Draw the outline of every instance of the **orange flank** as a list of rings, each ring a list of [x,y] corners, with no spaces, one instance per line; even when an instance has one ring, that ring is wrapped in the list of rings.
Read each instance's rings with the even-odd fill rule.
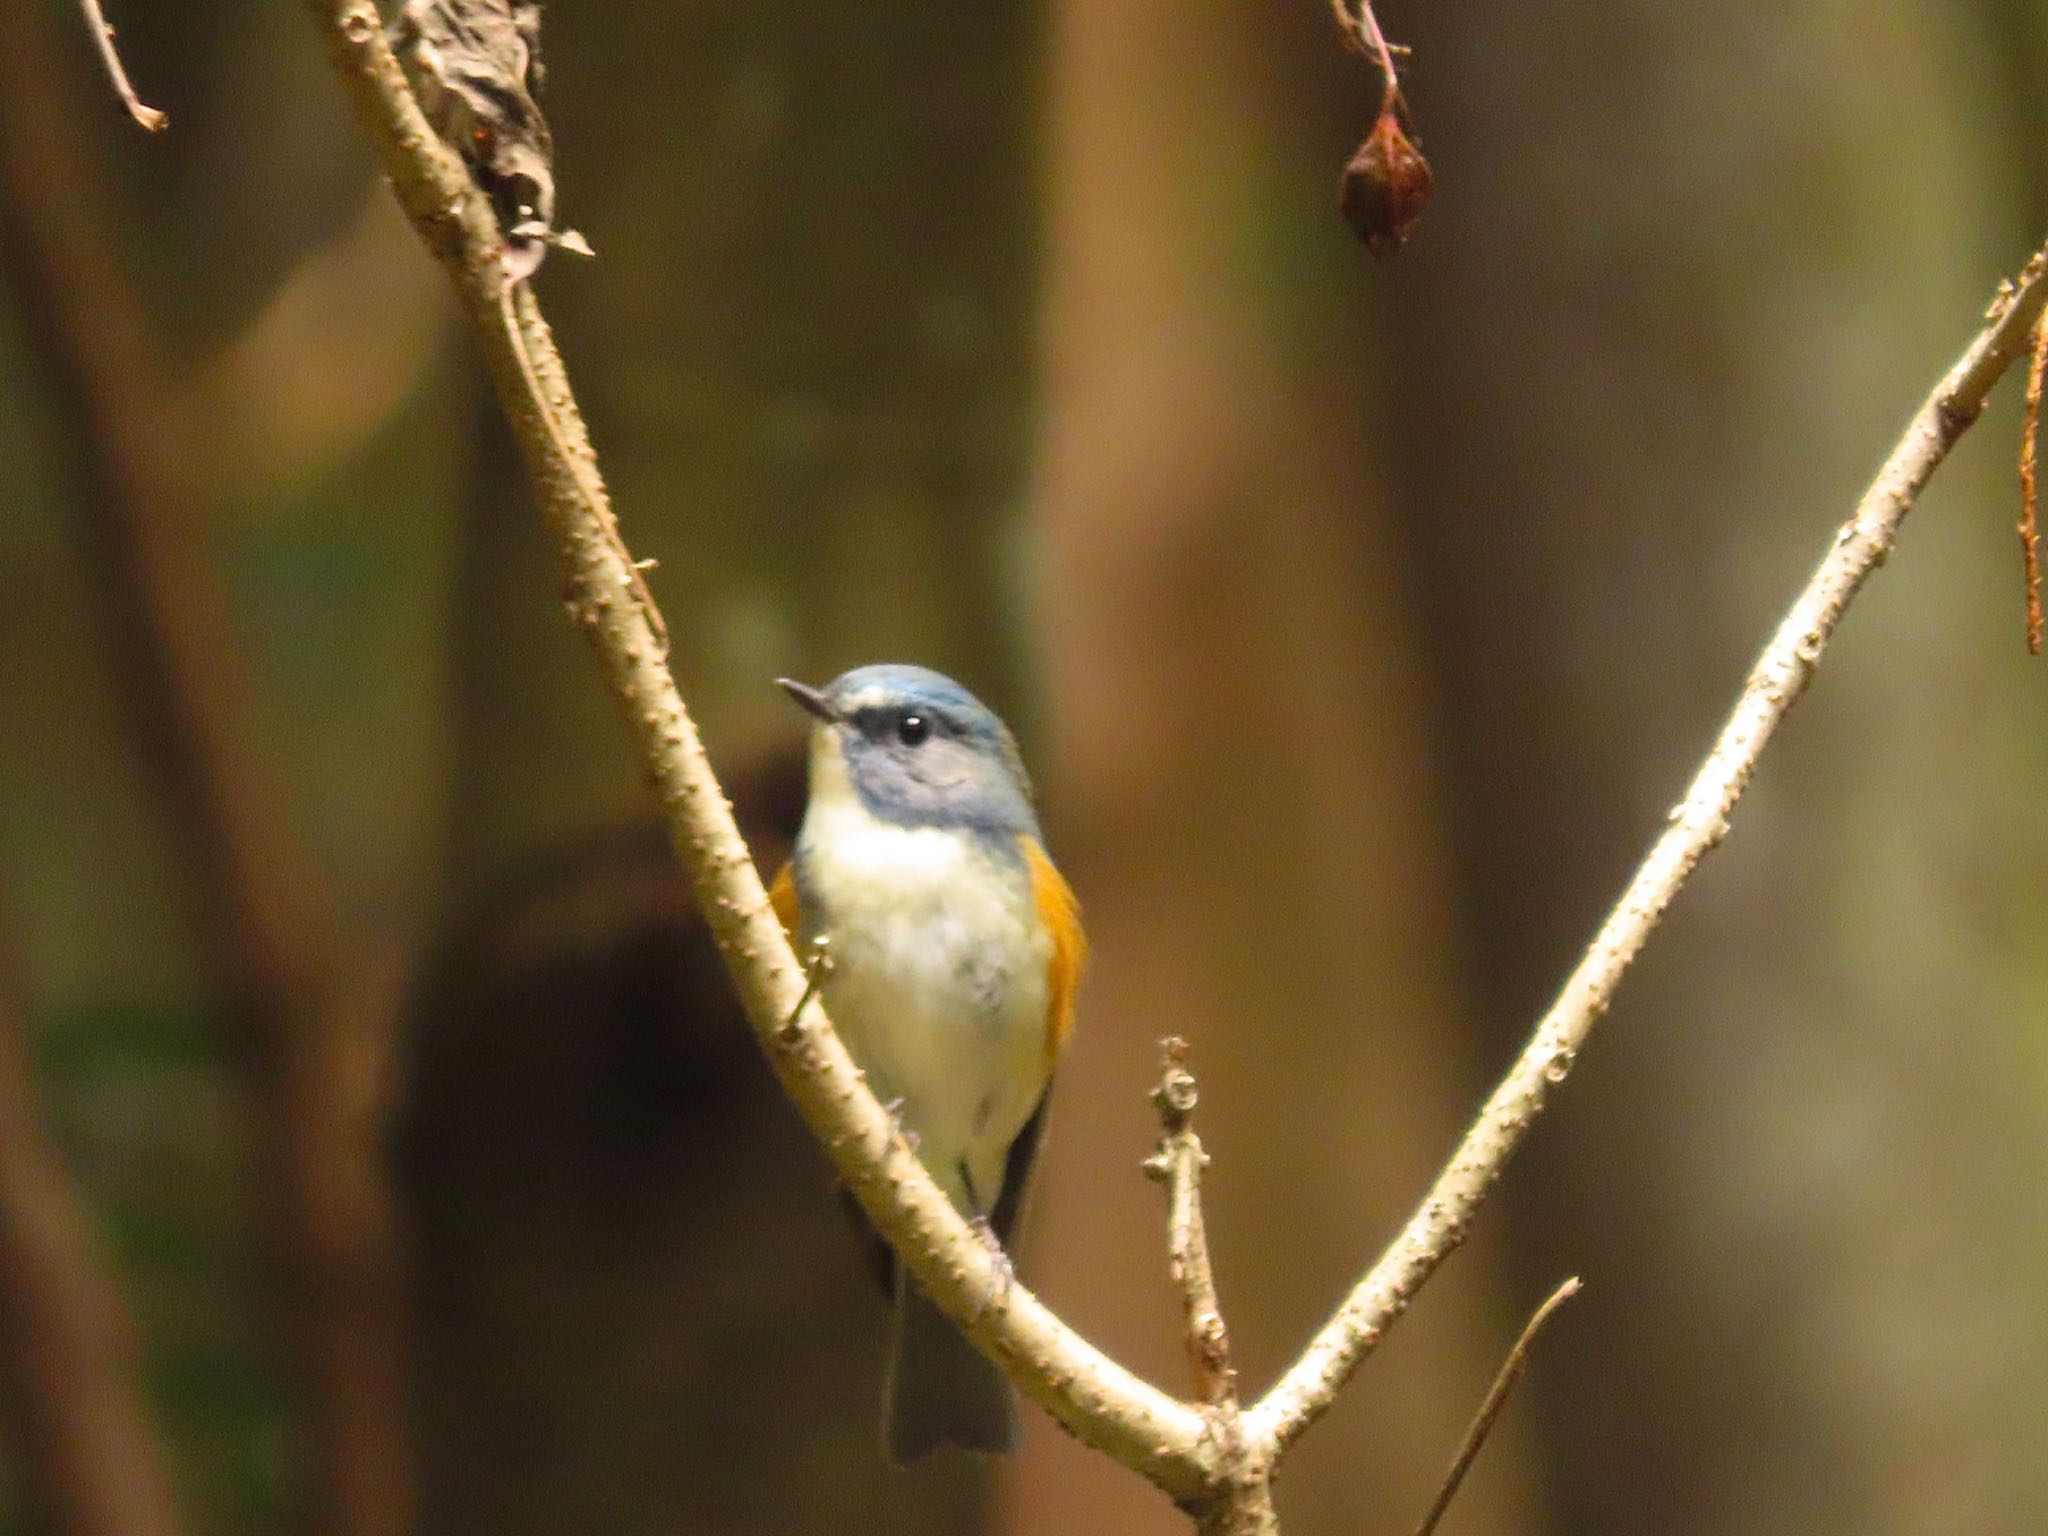
[[[799,902],[793,875],[793,866],[786,861],[771,881],[768,892],[771,905],[786,931],[794,941],[799,925]]]
[[[1018,842],[1031,874],[1034,897],[1041,917],[1054,941],[1048,979],[1049,1002],[1046,1047],[1048,1064],[1055,1063],[1072,1031],[1079,978],[1087,953],[1087,941],[1081,925],[1079,901],[1037,841],[1024,837]]]

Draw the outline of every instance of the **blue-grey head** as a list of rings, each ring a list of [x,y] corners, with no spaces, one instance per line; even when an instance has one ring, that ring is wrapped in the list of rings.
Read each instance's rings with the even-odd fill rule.
[[[906,664],[875,664],[848,671],[820,690],[785,678],[777,681],[814,719],[810,772],[812,804],[850,793],[870,816],[895,825],[952,827],[1011,840],[1020,835],[1038,836],[1030,784],[1012,735],[1001,719],[958,682],[930,669]]]

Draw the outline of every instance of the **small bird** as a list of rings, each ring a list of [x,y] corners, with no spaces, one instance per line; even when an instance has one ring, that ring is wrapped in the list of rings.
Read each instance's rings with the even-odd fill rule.
[[[817,982],[825,1009],[879,1097],[892,1104],[936,1183],[999,1246],[1012,1234],[1041,1130],[1053,1069],[1071,1030],[1076,989],[1086,950],[1076,899],[1043,848],[1028,779],[1011,733],[997,716],[954,680],[922,667],[884,663],[850,670],[821,690],[783,678],[779,683],[812,717],[807,808],[791,859],[770,886],[775,908],[806,954],[822,938],[830,957]],[[1021,1431],[1007,1380],[906,1277],[888,1245],[867,1229],[873,1264],[895,1304],[893,1362],[885,1388],[885,1441],[892,1458],[905,1465],[947,1444],[992,1454],[1013,1451]]]

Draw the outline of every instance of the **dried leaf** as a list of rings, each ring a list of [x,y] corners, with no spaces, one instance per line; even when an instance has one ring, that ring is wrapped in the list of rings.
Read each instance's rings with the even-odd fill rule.
[[[1377,256],[1398,251],[1406,242],[1429,200],[1433,177],[1427,161],[1402,128],[1393,109],[1385,107],[1345,171],[1340,190],[1340,211],[1364,244]]]
[[[539,267],[549,247],[559,245],[588,255],[589,247],[576,232],[555,230],[556,193],[551,134],[535,97],[543,76],[539,47],[540,8],[536,0],[404,0],[396,25],[397,45],[414,78],[423,109],[441,136],[462,155],[478,185],[491,197],[505,241],[504,265],[515,279],[527,278]]]

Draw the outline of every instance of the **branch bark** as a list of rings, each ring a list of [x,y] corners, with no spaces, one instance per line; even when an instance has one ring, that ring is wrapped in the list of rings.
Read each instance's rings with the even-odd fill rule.
[[[1282,1452],[1329,1407],[1337,1392],[1433,1272],[1462,1240],[1474,1213],[1556,1086],[1565,1080],[1594,1024],[1603,1015],[1628,969],[1701,859],[1726,837],[1731,816],[1766,745],[1809,681],[1849,602],[1887,556],[1921,489],[1980,412],[1992,387],[2023,350],[2048,297],[2048,249],[2031,259],[2017,284],[2002,284],[1978,335],[1923,403],[1759,658],[1703,765],[1519,1058],[1488,1100],[1441,1175],[1401,1232],[1271,1391],[1246,1413],[1251,1432]]]
[[[691,880],[751,1026],[782,1085],[836,1165],[848,1188],[938,1305],[1076,1436],[1139,1471],[1177,1499],[1199,1501],[1208,1490],[1213,1467],[1203,1416],[1104,1357],[1020,1285],[999,1286],[988,1249],[940,1192],[870,1090],[815,1001],[794,1017],[805,983],[669,669],[661,641],[636,593],[640,578],[622,544],[587,435],[548,326],[529,287],[510,283],[500,260],[501,236],[487,201],[423,116],[371,0],[309,0],[344,84],[377,143],[398,198],[431,252],[443,263],[470,318],[536,484],[542,514],[561,548],[570,618],[594,645],[657,795],[671,842]]]

